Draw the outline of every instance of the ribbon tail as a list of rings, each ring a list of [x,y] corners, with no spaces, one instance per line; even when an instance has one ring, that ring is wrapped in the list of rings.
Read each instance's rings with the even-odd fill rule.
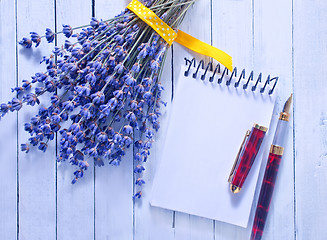
[[[174,40],[178,43],[195,52],[211,57],[215,59],[222,64],[229,70],[232,72],[233,71],[232,62],[232,57],[226,53],[210,45],[199,40],[184,32],[178,29],[177,38]]]

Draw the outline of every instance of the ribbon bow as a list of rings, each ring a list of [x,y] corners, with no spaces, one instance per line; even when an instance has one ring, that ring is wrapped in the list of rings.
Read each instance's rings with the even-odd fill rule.
[[[155,31],[170,45],[175,41],[191,50],[204,55],[214,58],[232,72],[232,57],[226,53],[208,44],[203,42],[180,30],[176,32],[168,25],[163,21],[152,11],[137,0],[132,0],[127,8],[133,12],[142,20],[147,24]]]

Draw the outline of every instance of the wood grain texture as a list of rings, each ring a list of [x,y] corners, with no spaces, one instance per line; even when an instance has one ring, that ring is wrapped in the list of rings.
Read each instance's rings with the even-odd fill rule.
[[[294,91],[294,106],[286,149],[277,180],[263,239],[322,240],[327,234],[324,224],[327,219],[325,182],[327,181],[326,160],[327,113],[325,87],[327,39],[326,24],[327,2],[322,0],[285,1],[281,0],[198,0],[187,14],[180,29],[231,54],[237,68],[254,69],[256,74],[263,71],[263,77],[269,73],[280,76],[279,87],[279,96],[275,106],[271,130],[275,129],[278,115],[283,103],[290,93]],[[80,239],[149,240],[156,239],[178,240],[199,239],[208,240],[249,239],[265,161],[262,165],[248,228],[244,229],[229,224],[149,206],[153,178],[160,160],[167,124],[167,114],[166,109],[162,109],[161,126],[144,173],[146,184],[142,200],[133,203],[132,196],[134,191],[133,153],[131,148],[120,167],[106,166],[94,168],[92,159],[84,178],[71,186],[73,168],[68,163],[56,164],[56,143],[50,142],[48,151],[44,154],[35,148],[27,155],[19,151],[20,144],[25,142],[29,136],[24,130],[23,124],[35,114],[37,110],[28,106],[17,114],[12,112],[0,120],[0,159],[2,166],[0,170],[0,239],[18,240],[23,239]],[[25,0],[0,0],[0,102],[6,102],[12,98],[10,88],[15,86],[35,73],[45,69],[39,62],[43,55],[49,55],[54,45],[41,44],[39,48],[27,50],[18,45],[16,58],[16,40],[29,35],[30,30],[42,33],[46,27],[60,30],[63,23],[75,26],[87,24],[94,11],[97,18],[107,19],[121,12],[130,1],[96,0],[45,0],[41,1]],[[162,100],[169,102],[174,95],[181,64],[185,64],[184,57],[210,60],[175,44],[168,53],[163,73],[162,81],[166,90]],[[45,98],[41,98],[43,106],[49,105]],[[64,37],[58,37],[58,43],[63,41]]]
[[[155,137],[155,141],[151,153],[151,157],[148,165],[146,174],[149,174],[147,178],[147,188],[144,190],[147,191],[147,202],[151,196],[153,178],[154,178],[156,171],[160,166],[161,155],[163,148],[168,125],[168,110],[171,105],[172,94],[173,88],[173,74],[172,70],[173,56],[173,50],[171,47],[168,51],[161,78],[161,82],[165,89],[161,97],[162,101],[167,102],[167,107],[162,107],[161,112],[162,114],[160,118],[160,128]],[[174,212],[164,209],[153,207],[152,208],[148,202],[146,205],[142,206],[147,210],[148,220],[143,223],[143,229],[148,229],[148,235],[146,239],[174,239]],[[141,212],[139,210],[139,222],[143,220]],[[147,226],[146,222],[151,223]]]
[[[36,147],[27,154],[19,150],[18,180],[19,208],[19,239],[47,239],[52,240],[56,239],[56,207],[55,198],[56,194],[55,189],[55,142],[53,141],[48,143],[48,149],[46,153],[42,153]],[[39,2],[28,0],[19,0],[17,3],[17,36],[19,40],[28,35],[32,31],[42,32],[47,27],[53,28],[55,15],[54,10],[54,0],[48,0]],[[18,57],[18,79],[20,87],[22,79],[32,80],[29,78],[39,71],[44,72],[44,66],[39,64],[43,56],[49,55],[51,48],[45,44],[36,49],[24,49],[19,46]],[[25,106],[18,114],[18,144],[26,143],[29,137],[28,133],[24,131],[24,123],[30,121],[30,118],[37,114],[37,108],[33,108],[29,106]],[[40,99],[42,106],[47,107],[51,104],[48,98],[41,96]]]
[[[149,202],[151,197],[152,183],[156,170],[159,166],[160,160],[160,155],[164,143],[163,139],[165,135],[165,129],[167,129],[167,122],[168,118],[166,110],[169,108],[162,107],[161,111],[162,115],[160,118],[160,130],[156,134],[152,149],[148,161],[144,163],[145,171],[143,177],[146,183],[142,188],[143,195],[141,201],[135,201],[134,208],[134,239],[152,239],[156,238],[161,239],[172,239],[173,235],[173,226],[172,222],[173,218],[173,212],[168,210],[151,207]],[[169,102],[171,99],[172,83],[171,85],[172,78],[171,63],[172,53],[170,49],[168,51],[165,64],[163,69],[161,81],[165,89],[164,93],[162,95],[162,101]],[[137,177],[135,173],[134,182]]]
[[[105,162],[105,166],[100,167],[96,167],[95,172],[95,239],[133,239],[133,202],[132,198],[133,194],[133,153],[132,148],[129,148],[120,166],[116,167],[112,166]],[[117,2],[98,0],[95,3],[95,13],[97,18],[105,20],[113,17],[117,15],[127,6],[129,1],[121,1]]]
[[[202,0],[197,2],[188,10],[187,14],[179,28],[183,31],[211,45],[211,15],[212,1],[208,0]],[[182,213],[176,211],[174,224],[175,228],[175,239],[179,240],[186,239],[198,239],[209,240],[214,239],[214,221],[200,217]],[[175,78],[174,79],[174,86],[177,86],[178,82],[178,77],[180,73],[180,67],[185,64],[184,56],[191,60],[193,56],[197,59],[204,59],[208,62],[210,58],[202,56],[187,49],[175,43],[174,48],[174,64],[173,69]],[[202,17],[195,17],[200,16]]]
[[[213,45],[229,53],[233,58],[233,67],[237,67],[238,73],[239,75],[244,67],[246,70],[247,77],[253,68],[253,24],[253,8],[251,0],[237,1],[221,0],[223,1],[213,1],[212,28],[213,34],[212,32]],[[251,225],[250,220],[248,229],[239,228],[239,227],[216,221],[215,224],[215,239],[219,240],[228,239],[246,239]]]
[[[154,141],[148,161],[143,164],[146,169],[142,175],[143,179],[145,180],[146,184],[142,186],[142,200],[134,202],[134,240],[151,239],[173,239],[174,235],[173,222],[173,212],[165,209],[156,208],[150,206],[150,202],[153,178],[154,178],[156,170],[159,166],[160,160],[160,155],[164,143],[163,141],[166,132],[168,116],[166,111],[169,107],[164,108],[162,105],[161,110],[162,115],[160,118],[160,130],[155,135]],[[168,106],[171,100],[172,94],[172,49],[169,49],[167,53],[161,76],[161,82],[165,89],[161,97],[161,100],[168,103]],[[134,174],[134,183],[137,178],[139,174]],[[134,187],[134,192],[138,191],[138,187]],[[139,138],[139,135],[135,135],[135,140]],[[143,135],[143,141],[145,138]],[[138,163],[134,163],[135,166]]]
[[[271,124],[270,129],[274,131],[276,128],[277,120],[286,100],[293,91],[292,64],[292,3],[289,1],[273,1],[269,0],[264,2],[254,2],[254,68],[257,72],[262,71],[266,77],[269,72],[272,76],[279,76],[278,91],[278,98],[276,102]],[[264,239],[294,239],[294,187],[293,164],[293,137],[292,124],[293,118],[291,117],[288,131],[288,135],[285,147],[285,151],[280,166],[270,207],[270,210],[266,222],[265,230],[263,235]],[[263,175],[261,175],[258,182],[255,201],[256,201],[260,188],[258,188],[261,184]],[[262,163],[261,173],[263,173],[267,162],[266,158]],[[270,143],[272,140],[273,134],[270,134]]]
[[[326,78],[327,70],[325,66],[327,61],[327,33],[325,27],[327,23],[326,15],[327,9],[327,2],[318,0],[316,1],[294,1],[294,88],[295,104],[294,115],[295,137],[295,174],[296,208],[296,238],[300,240],[309,239],[317,239],[321,240],[326,238],[327,230],[323,225],[327,221],[326,190],[325,184],[327,180],[326,148],[327,144],[326,119],[327,107],[326,103],[327,95],[325,94],[327,85]]]
[[[84,177],[76,182],[74,186],[70,183],[74,177],[73,172],[78,168],[75,166],[71,166],[69,162],[65,162],[57,163],[57,239],[76,239],[86,240],[94,238],[94,174],[93,159],[89,159],[90,166],[84,174]],[[56,0],[56,21],[57,31],[62,31],[62,24],[68,24],[74,27],[88,24],[92,16],[92,0],[79,0],[79,5],[74,1]],[[58,35],[57,41],[59,47],[63,44],[66,39],[73,43],[77,40],[73,38],[68,39],[62,35]],[[68,123],[64,123],[62,127],[68,127]],[[60,140],[60,133],[58,136],[58,143]]]
[[[0,169],[0,211],[1,215],[0,224],[0,239],[4,239],[13,240],[17,239],[17,155],[17,114],[11,114],[4,117],[0,122],[1,126],[0,127],[0,161],[2,166]],[[16,29],[15,25],[16,21],[15,2],[10,0],[0,1],[0,80],[1,84],[0,91],[0,102],[6,102],[13,97],[9,87],[16,87],[16,81]]]

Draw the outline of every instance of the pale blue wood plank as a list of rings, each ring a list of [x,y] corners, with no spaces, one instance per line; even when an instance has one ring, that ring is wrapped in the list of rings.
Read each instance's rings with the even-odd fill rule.
[[[274,132],[276,128],[277,120],[286,100],[291,95],[293,82],[292,75],[292,2],[280,0],[276,1],[269,0],[264,2],[254,2],[254,68],[257,72],[262,71],[266,77],[269,72],[273,76],[279,76],[278,91],[279,89],[279,97],[276,103],[270,129]],[[267,220],[263,235],[264,239],[294,239],[294,191],[293,158],[292,117],[289,126],[289,133],[286,140],[285,150],[278,174]],[[260,176],[256,193],[259,194],[263,175]],[[266,165],[266,160],[265,158],[260,172],[263,173]],[[254,217],[255,208],[253,208],[251,221]],[[249,225],[249,231],[251,231],[252,225],[252,220]],[[270,144],[273,137],[270,133]],[[258,201],[256,196],[255,201]]]
[[[48,150],[44,154],[35,148],[32,149],[28,155],[19,151],[19,239],[55,239],[56,223],[55,184],[55,143],[48,143]],[[54,0],[48,0],[40,2],[29,0],[19,0],[17,3],[17,29],[18,39],[29,36],[29,31],[35,31],[42,34],[46,27],[54,27]],[[38,64],[43,55],[48,55],[51,49],[46,44],[42,44],[38,49],[23,49],[20,45],[18,49],[18,72],[19,86],[22,79],[26,79],[31,80],[30,77],[39,71],[44,71],[45,67]],[[24,123],[37,113],[38,107],[25,106],[19,113],[18,129],[19,131],[19,144],[27,142],[29,135],[24,129]],[[50,103],[47,96],[39,98],[43,106],[48,107]]]
[[[109,165],[108,161],[106,161],[104,166],[95,168],[95,238],[100,240],[103,239],[133,239],[133,202],[132,198],[133,194],[133,150],[132,147],[127,150],[120,166],[116,167]],[[115,1],[95,0],[95,13],[97,18],[105,20],[113,17],[119,14],[128,5],[129,1]]]
[[[210,240],[215,239],[215,234],[214,221],[212,220],[196,216],[187,214],[186,213],[176,212],[175,217],[175,239],[178,240],[190,239],[203,240]]]
[[[143,190],[147,192],[145,198],[147,204],[143,207],[143,211],[140,215],[138,221],[142,223],[143,215],[147,216],[147,221],[143,223],[143,229],[148,227],[148,239],[174,239],[175,230],[174,221],[175,221],[174,217],[175,215],[173,211],[155,207],[151,207],[148,203],[151,197],[152,189],[153,188],[152,184],[157,170],[160,166],[161,157],[165,141],[166,134],[168,125],[169,114],[169,110],[171,106],[171,102],[173,91],[173,64],[172,60],[173,56],[173,46],[168,51],[165,63],[163,67],[163,71],[161,81],[165,89],[162,95],[162,101],[167,102],[167,107],[161,107],[160,128],[155,137],[155,141],[151,153],[150,163],[147,167],[146,177],[147,184],[146,188]],[[148,209],[146,212],[144,210]],[[147,215],[143,214],[146,213]]]
[[[211,45],[211,29],[212,31],[211,19],[212,1],[208,0],[202,0],[194,3],[194,5],[190,8],[179,29]],[[214,224],[213,220],[207,219],[183,213],[177,212],[175,214],[175,240],[184,239],[198,239],[209,240],[214,239],[215,235],[214,228]],[[174,85],[178,85],[178,78],[180,71],[180,67],[185,64],[184,57],[191,59],[194,57],[199,61],[202,59],[209,63],[209,57],[197,54],[175,43],[174,54]]]
[[[68,240],[73,239],[88,240],[94,238],[94,173],[93,158],[86,159],[90,165],[88,169],[84,173],[84,177],[80,179],[72,186],[71,182],[74,177],[73,173],[77,168],[69,164],[69,162],[57,163],[57,239]],[[77,2],[75,1],[56,0],[56,9],[57,31],[62,31],[62,24],[68,24],[75,27],[89,24],[92,14],[92,0],[81,0]],[[61,34],[57,39],[60,48],[67,38]],[[71,121],[66,122],[62,127],[69,126],[70,122]],[[70,38],[69,41],[76,42],[76,38]],[[60,141],[60,134],[58,134],[58,138]],[[76,30],[77,32],[81,30]]]
[[[244,67],[247,71],[246,72],[247,76],[253,68],[253,47],[254,43],[253,34],[253,14],[252,1],[250,0],[237,1],[223,0],[219,0],[217,1],[213,1],[212,6],[212,35],[213,45],[231,55],[233,59],[233,67],[237,67],[239,74]]]
[[[175,233],[174,235],[176,240],[191,239],[191,235],[190,231],[191,227],[190,215],[188,214],[177,212],[175,214]]]
[[[327,171],[326,150],[327,144],[326,140],[327,132],[326,124],[327,112],[327,97],[326,93],[327,85],[326,77],[327,71],[326,65],[327,61],[327,36],[326,27],[327,21],[326,17],[327,7],[327,2],[322,0],[316,1],[294,1],[293,17],[294,19],[294,33],[293,37],[294,47],[294,92],[295,102],[294,106],[295,146],[294,152],[295,157],[296,222],[296,239],[302,240],[311,239],[325,239],[327,234],[327,230],[325,226],[327,219],[326,191]]]
[[[135,215],[135,239],[173,239],[174,234],[173,223],[173,212],[169,210],[153,207],[149,204],[151,198],[152,186],[153,181],[156,171],[159,167],[164,143],[165,134],[167,129],[168,119],[167,110],[169,109],[170,103],[166,108],[162,107],[160,111],[162,115],[160,117],[160,127],[159,131],[155,133],[155,138],[148,161],[143,164],[146,169],[143,174],[143,177],[146,183],[142,188],[142,197],[141,201],[137,200],[136,199],[134,209]],[[161,99],[165,102],[170,102],[172,91],[172,67],[171,63],[172,53],[169,48],[163,69],[161,81],[165,89],[162,94]]]
[[[237,74],[239,76],[243,69],[246,68],[246,76],[248,76],[253,67],[253,28],[252,23],[253,17],[252,0],[237,1],[220,0],[218,1],[213,1],[212,19],[213,45],[231,55],[233,59],[233,67],[237,67]],[[240,239],[249,239],[249,230],[233,225],[217,221],[215,223],[215,240]],[[230,165],[231,169],[233,164],[231,161]],[[226,182],[227,184],[227,177]]]
[[[147,238],[145,239],[150,239],[167,240],[174,239],[175,230],[174,221],[173,216],[174,218],[173,212],[169,210],[164,209],[160,208],[152,207],[150,209],[150,214],[151,216],[150,221],[148,224],[148,229],[149,234]]]
[[[325,32],[316,30],[315,25],[323,25],[323,13],[326,9],[326,2],[320,1],[313,3],[308,1],[295,4],[294,14],[295,18],[295,103],[296,109],[295,116],[297,153],[296,157],[297,239],[322,239],[326,234],[322,225],[325,221],[323,200],[325,196],[321,183],[326,181],[326,174],[324,160],[326,144],[324,140],[326,111],[324,107],[325,97],[321,89],[326,87],[322,77],[325,73],[324,67],[317,67],[317,62],[326,63],[323,44],[325,40]],[[19,235],[21,239],[55,239],[55,177],[54,146],[50,144],[50,150],[46,155],[34,150],[28,157],[20,153],[19,169],[20,195],[20,231]],[[283,92],[278,107],[291,88],[290,60],[291,15],[290,2],[269,2],[255,4],[256,33],[254,62],[256,70],[264,70],[277,73],[281,76]],[[9,136],[1,139],[0,151],[3,167],[0,171],[0,190],[0,210],[6,217],[0,223],[0,239],[16,239],[16,199],[16,166],[15,113],[1,120],[0,127],[1,136]],[[94,192],[88,193],[83,197],[79,198],[92,183],[92,168],[87,172],[91,177],[86,177],[77,188],[70,186],[71,169],[67,164],[58,167],[59,177],[58,182],[60,195],[65,199],[58,198],[58,215],[60,219],[60,237],[71,236],[80,230],[81,223],[76,223],[76,219],[85,220],[86,216],[93,218],[91,196]],[[289,170],[293,167],[291,161],[285,161],[293,156],[291,152],[292,138],[288,142],[288,149],[280,170],[267,227],[265,233],[267,239],[293,239],[294,230],[292,194],[293,180]],[[189,215],[178,214],[173,229],[173,211],[154,209],[142,206],[143,211],[139,211],[138,219],[145,218],[145,222],[137,225],[136,232],[145,229],[147,234],[138,236],[150,236],[158,239],[162,236],[184,236],[186,240],[193,236],[199,236],[200,232],[209,233],[207,227],[211,225],[199,219],[200,228],[191,234],[192,222]],[[101,225],[95,227],[99,237],[120,235],[123,225],[117,224],[118,228],[105,226],[113,221],[125,204],[119,201],[121,197],[112,197],[111,203],[116,202],[116,208],[110,207],[110,202],[107,198],[108,192],[102,190],[108,188],[112,190],[120,196],[130,194],[120,190],[126,184],[118,184],[116,188],[105,185],[107,181],[124,178],[131,189],[133,183],[126,179],[132,178],[132,174],[123,176],[124,170],[107,168],[100,169],[98,174],[103,176],[96,185],[102,191],[99,195],[95,191],[100,216],[95,220]],[[10,99],[9,88],[15,85],[14,37],[14,2],[1,0],[0,5],[1,14],[0,41],[0,72],[2,87],[0,91],[0,102]],[[53,27],[53,1],[34,2],[30,1],[18,1],[19,22],[18,37],[27,36],[30,30],[43,31],[45,27]],[[226,47],[217,46],[237,56],[237,65],[248,64],[252,58],[248,46],[242,55],[237,39],[242,39],[246,42],[251,41],[248,37],[239,37],[237,29],[231,28],[218,16],[219,11],[229,15],[236,6],[224,10],[217,6],[223,1],[214,1],[213,22],[221,21],[225,28],[221,30],[213,24],[213,30],[217,35],[213,34],[213,43],[220,41]],[[22,50],[19,46],[19,80],[26,78],[38,70],[44,69],[38,65],[39,59],[50,52],[50,48],[42,48],[30,51]],[[237,229],[231,225],[215,222],[216,239],[241,239],[249,234],[251,226],[247,230]],[[22,132],[22,123],[35,113],[29,109],[20,113],[20,127],[19,144],[29,136]],[[126,217],[118,217],[119,221],[127,218],[128,222],[124,226],[128,226],[129,234],[119,236],[131,236],[132,212],[130,202],[127,210],[123,212]],[[69,203],[76,203],[76,199],[88,205],[82,214],[70,209]],[[182,63],[182,59],[187,51],[175,46],[175,67]],[[224,7],[228,4],[241,5],[246,1],[229,1],[223,3]],[[97,0],[96,4],[102,3],[119,8],[114,2]],[[67,14],[65,2],[58,10]],[[248,27],[251,20],[243,16],[244,24]],[[308,65],[314,67],[319,70],[308,72]],[[84,236],[92,237],[92,227]],[[309,88],[307,84],[310,79],[316,80]],[[233,27],[240,18],[236,17],[231,24]],[[184,30],[190,33],[191,23]],[[112,178],[106,178],[110,172],[114,172]],[[78,20],[77,26],[86,22]],[[275,109],[275,117],[277,117],[279,109]],[[106,217],[114,211],[113,217]],[[124,1],[123,6],[127,5],[129,1]],[[74,4],[74,11],[78,12]],[[306,141],[312,138],[316,140]],[[105,209],[102,213],[99,209]]]
[[[0,122],[0,159],[2,167],[0,169],[0,210],[1,214],[0,223],[0,239],[4,239],[13,240],[17,239],[17,153],[16,149],[17,143],[17,115],[15,112],[4,117]],[[16,86],[16,29],[15,25],[16,21],[15,6],[15,1],[7,0],[5,1],[0,1],[0,81],[1,85],[0,92],[0,103],[5,103],[14,96],[9,89]]]

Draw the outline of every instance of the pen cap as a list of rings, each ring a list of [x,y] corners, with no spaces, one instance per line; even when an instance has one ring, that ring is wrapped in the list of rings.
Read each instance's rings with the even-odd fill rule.
[[[242,143],[239,151],[236,158],[228,180],[230,184],[231,190],[234,194],[240,191],[257,155],[259,151],[262,142],[267,131],[267,128],[259,125],[255,123],[250,132],[249,130],[248,130]]]

